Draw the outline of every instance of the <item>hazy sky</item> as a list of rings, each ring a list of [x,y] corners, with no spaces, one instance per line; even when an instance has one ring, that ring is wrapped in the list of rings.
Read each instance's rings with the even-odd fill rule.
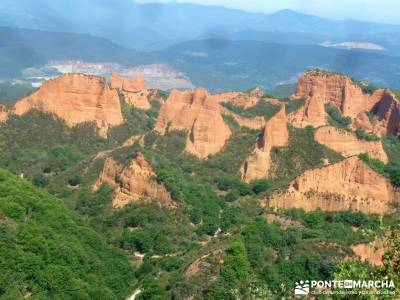
[[[179,0],[175,2],[188,2],[201,4],[218,5],[234,8],[238,8],[250,11],[264,12],[268,13],[283,9],[291,9],[302,12],[335,19],[352,19],[376,21],[380,22],[400,24],[400,0],[183,0]],[[146,3],[151,2],[172,2],[168,0],[140,0],[136,2]]]

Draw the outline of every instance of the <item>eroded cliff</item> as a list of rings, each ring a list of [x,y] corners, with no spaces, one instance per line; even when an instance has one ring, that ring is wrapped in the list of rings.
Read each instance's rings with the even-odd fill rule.
[[[139,153],[136,157],[125,166],[121,165],[111,158],[107,158],[102,171],[98,179],[93,187],[94,191],[100,187],[102,183],[106,183],[114,188],[115,192],[112,204],[114,208],[120,208],[132,202],[140,200],[154,200],[167,207],[174,208],[178,206],[172,199],[170,195],[163,185],[156,182],[154,178],[156,175],[152,167],[142,154]]]
[[[358,139],[353,133],[331,126],[325,126],[317,129],[314,136],[315,140],[329,148],[333,150],[342,154],[343,156],[348,157],[356,155],[363,153],[367,153],[371,157],[380,160],[386,164],[388,162],[388,158],[383,148],[381,141],[366,141]]]
[[[130,80],[123,79],[117,74],[113,74],[111,80],[111,87],[118,90],[123,96],[125,101],[129,104],[134,106],[140,109],[147,110],[151,108],[151,103],[150,105],[149,98],[151,93],[147,90],[145,81],[143,77],[135,77]]]
[[[231,132],[228,125],[224,123],[221,113],[220,107],[216,98],[208,95],[207,90],[200,88],[195,90],[181,91],[173,90],[166,101],[160,111],[155,128],[158,133],[163,134],[168,130],[183,130],[188,133],[186,143],[186,151],[202,159],[206,158],[210,155],[219,152],[223,147],[230,136]]]
[[[391,184],[388,179],[374,171],[357,157],[353,156],[335,164],[330,165],[317,169],[308,170],[296,178],[292,181],[287,192],[283,194],[278,194],[265,201],[271,207],[287,209],[290,208],[302,208],[306,211],[313,211],[317,210],[328,211],[344,211],[348,210],[359,211],[369,214],[374,213],[381,214],[385,214],[389,213],[393,210],[392,205],[400,203],[400,196],[398,192]]]
[[[289,137],[287,126],[287,122],[285,110],[285,106],[282,104],[280,110],[271,119],[266,122],[263,133],[254,150],[249,157],[244,163],[241,169],[242,179],[247,182],[254,180],[268,177],[268,170],[269,172],[271,161],[270,154],[272,147],[283,147],[287,145]]]
[[[65,120],[68,125],[71,126],[84,122],[94,122],[97,126],[101,135],[106,137],[109,127],[119,125],[124,122],[123,121],[118,93],[115,90],[111,89],[104,79],[100,77],[80,74],[65,74],[55,79],[44,82],[40,89],[31,95],[24,98],[17,102],[12,110],[16,115],[22,115],[34,109],[52,113]]]

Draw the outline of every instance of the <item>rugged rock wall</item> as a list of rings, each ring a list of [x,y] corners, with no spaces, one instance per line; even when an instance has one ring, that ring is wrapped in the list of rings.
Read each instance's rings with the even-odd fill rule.
[[[302,75],[299,79],[294,98],[298,98],[302,97],[307,98],[319,96],[321,101],[325,104],[329,103],[334,104],[337,108],[341,110],[344,115],[354,118],[362,111],[368,111],[380,100],[383,90],[377,90],[371,95],[363,93],[362,89],[349,77],[341,74],[330,73],[321,71],[310,71]]]
[[[106,183],[115,189],[115,195],[112,203],[114,208],[120,208],[132,202],[137,201],[140,199],[147,200],[157,200],[161,204],[171,208],[177,207],[177,205],[172,199],[170,195],[163,185],[157,183],[154,179],[155,173],[151,165],[150,165],[142,154],[138,154],[128,165],[122,166],[116,162],[111,158],[107,158],[103,169],[98,180],[93,187],[94,191],[100,187],[102,183]]]
[[[31,95],[22,99],[15,104],[13,112],[18,115],[22,115],[33,109],[37,109],[47,112],[52,113],[65,120],[68,125],[72,126],[79,123],[86,122],[95,122],[99,129],[101,135],[106,136],[108,128],[123,123],[123,118],[120,105],[119,97],[116,91],[111,89],[105,81],[101,77],[78,74],[67,74],[55,79],[47,81],[42,85],[40,89]]]
[[[146,89],[146,85],[145,81],[143,77],[134,77],[133,79],[129,80],[122,79],[118,74],[113,74],[111,80],[111,87],[114,89],[118,89],[123,96],[125,101],[129,104],[141,109],[146,110],[150,109],[151,105],[149,101],[150,92]]]
[[[386,90],[382,95],[381,100],[375,104],[371,111],[376,115],[376,120],[373,125],[373,132],[378,135],[384,135],[389,134],[398,136],[400,133],[400,105],[399,101],[392,92]]]
[[[315,140],[329,148],[333,150],[342,154],[343,156],[348,157],[356,155],[363,153],[367,153],[371,157],[380,160],[386,164],[388,162],[388,158],[383,148],[381,141],[367,141],[359,140],[355,135],[350,132],[330,126],[325,126],[317,129],[314,136]]]
[[[201,88],[195,90],[181,91],[173,90],[161,109],[156,125],[155,129],[158,133],[163,134],[168,130],[185,130],[188,134],[186,144],[186,151],[193,154],[202,159],[206,158],[210,155],[219,152],[223,147],[231,134],[229,127],[225,124],[221,115],[221,111],[218,102],[214,97],[210,97],[205,89]]]
[[[306,211],[322,210],[323,211],[343,211],[350,210],[359,211],[370,214],[372,213],[383,214],[389,213],[393,210],[391,204],[400,204],[400,195],[385,177],[375,172],[366,165],[357,157],[353,156],[335,164],[320,168],[306,171],[292,182],[287,192],[281,195],[275,195],[265,202],[272,207],[285,209],[292,208],[302,208]]]
[[[307,126],[319,127],[327,124],[326,112],[325,111],[324,102],[321,96],[317,94],[305,99],[304,105],[297,110],[288,115],[288,119],[291,124],[296,127],[303,128]],[[294,101],[300,101],[298,100],[291,100]]]
[[[266,123],[262,136],[258,142],[255,149],[249,157],[244,163],[241,169],[242,176],[242,180],[249,182],[253,180],[264,178],[268,177],[268,172],[270,168],[270,152],[273,147],[283,147],[287,145],[289,136],[287,126],[287,122],[285,110],[285,106],[283,104],[278,113],[269,120]]]
[[[362,128],[368,131],[372,131],[372,127],[365,112],[371,111],[374,107],[377,109],[387,93],[387,90],[381,89],[376,90],[372,94],[364,93],[360,86],[353,81],[350,77],[339,74],[331,73],[320,71],[311,71],[303,74],[299,79],[295,93],[292,97],[293,101],[300,98],[304,98],[305,102],[304,106],[289,116],[289,120],[295,127],[304,127],[308,125],[316,127],[328,124],[327,123],[324,105],[329,104],[336,106],[341,111],[344,116],[349,116],[354,120],[353,125],[354,128]]]

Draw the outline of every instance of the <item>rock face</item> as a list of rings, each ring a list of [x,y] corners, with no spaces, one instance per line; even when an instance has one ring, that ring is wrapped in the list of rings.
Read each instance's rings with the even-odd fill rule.
[[[334,105],[342,111],[343,115],[354,118],[362,111],[369,111],[373,106],[377,102],[381,99],[382,90],[375,91],[372,95],[364,94],[362,90],[350,77],[339,74],[320,71],[309,71],[299,78],[295,94],[293,96],[294,98],[298,98],[302,97],[307,98],[318,96],[321,101],[325,104],[330,103]]]
[[[317,129],[314,136],[315,140],[329,148],[333,150],[342,154],[343,156],[348,157],[356,155],[363,153],[367,153],[371,157],[380,160],[386,164],[388,162],[388,158],[383,148],[381,141],[367,141],[359,140],[355,135],[350,132],[331,126],[325,126]]]
[[[351,258],[367,262],[372,265],[375,266],[381,266],[383,263],[383,258],[385,251],[384,243],[380,240],[377,240],[370,244],[363,243],[352,245],[351,248],[355,255],[356,256]]]
[[[221,111],[218,102],[216,98],[208,95],[207,90],[200,88],[195,90],[181,91],[173,90],[161,109],[156,125],[155,129],[158,133],[163,134],[168,130],[183,130],[188,132],[186,143],[186,151],[202,159],[206,158],[210,155],[220,151],[231,134],[229,127],[225,124],[221,115]]]
[[[95,122],[102,136],[106,136],[109,127],[118,125],[123,123],[123,118],[120,105],[119,97],[116,91],[111,89],[105,81],[101,77],[78,74],[67,74],[52,80],[46,81],[39,90],[29,96],[24,98],[16,103],[13,110],[15,114],[22,115],[33,109],[37,109],[47,112],[52,113],[65,120],[68,125],[71,126],[84,122]]]
[[[267,178],[270,167],[270,152],[273,147],[283,147],[287,145],[289,136],[287,126],[287,122],[285,110],[285,106],[283,104],[278,113],[269,120],[266,123],[262,136],[258,142],[255,149],[244,163],[241,169],[242,176],[242,180],[249,182],[256,179]]]
[[[261,98],[263,94],[262,90],[255,89],[250,92],[251,93],[235,92],[226,92],[213,95],[211,97],[215,98],[217,102],[229,102],[237,106],[242,106],[240,107],[248,108],[253,106],[256,105]]]
[[[258,130],[256,129],[261,129],[265,127],[266,122],[264,117],[258,116],[251,118],[246,118],[241,116],[222,106],[220,108],[222,113],[228,115],[232,116],[240,126],[243,126],[248,128]]]
[[[339,74],[320,71],[310,71],[302,75],[299,79],[295,94],[291,97],[294,99],[305,98],[305,105],[296,112],[293,112],[289,117],[290,122],[297,127],[303,127],[310,125],[317,127],[327,124],[324,104],[331,104],[335,106],[341,111],[344,116],[348,116],[353,119],[357,118],[360,114],[371,110],[373,106],[381,100],[385,90],[381,89],[376,90],[372,95],[364,93],[359,85],[355,83],[350,77]]]
[[[122,79],[118,74],[113,74],[111,80],[111,87],[114,89],[118,89],[123,96],[125,101],[129,104],[141,109],[147,110],[151,108],[151,105],[149,101],[149,92],[146,88],[146,84],[143,77],[134,77],[133,79],[129,80]]]
[[[378,135],[382,135],[389,134],[397,136],[400,134],[400,104],[398,100],[395,96],[391,91],[385,90],[382,95],[381,100],[375,104],[372,110],[376,117],[376,121],[374,124],[373,132]]]
[[[163,185],[157,183],[154,179],[155,173],[153,169],[142,154],[138,154],[128,165],[124,166],[120,165],[111,158],[107,158],[102,172],[99,178],[93,187],[94,191],[100,187],[102,183],[106,183],[115,189],[115,195],[112,204],[114,208],[120,208],[128,204],[140,200],[138,199],[149,200],[154,199],[159,201],[161,204],[171,208],[177,207],[177,205],[172,199],[170,195]]]
[[[380,214],[390,213],[393,209],[391,205],[400,203],[400,195],[385,177],[375,172],[366,165],[357,157],[353,156],[335,164],[326,166],[318,169],[308,170],[294,180],[285,194],[281,195],[276,195],[265,201],[272,207],[285,209],[292,208],[302,208],[306,211],[313,211],[317,210],[328,211],[344,211],[348,210],[359,211],[369,214],[375,213]]]
[[[319,127],[327,124],[326,114],[323,100],[319,94],[306,98],[304,105],[299,109],[289,114],[288,119],[293,126],[303,128],[307,126]],[[291,100],[294,101],[300,101],[298,100]]]
[[[8,113],[7,108],[5,105],[1,104],[0,105],[0,122],[2,122],[6,121],[8,117]]]

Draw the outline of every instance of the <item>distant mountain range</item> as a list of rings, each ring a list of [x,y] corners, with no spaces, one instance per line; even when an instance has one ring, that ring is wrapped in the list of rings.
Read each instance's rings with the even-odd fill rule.
[[[148,50],[160,49],[180,41],[198,38],[202,39],[209,38],[242,39],[245,32],[247,37],[256,35],[258,40],[269,42],[279,42],[286,41],[290,43],[294,40],[301,43],[320,43],[328,40],[336,43],[348,41],[377,43],[393,54],[399,53],[400,37],[400,26],[353,20],[330,20],[289,10],[284,10],[269,14],[247,12],[240,10],[221,7],[179,3],[164,3],[140,4],[131,0],[71,0],[67,2],[59,0],[38,0],[34,1],[26,0],[2,0],[0,4],[0,25],[45,30],[91,34],[102,37],[129,48]]]
[[[368,81],[381,86],[400,87],[399,77],[394,75],[400,73],[400,58],[372,52],[343,50],[312,45],[289,45],[248,40],[234,41],[219,39],[193,40],[180,43],[159,51],[143,52],[124,48],[104,39],[85,34],[56,33],[43,31],[9,28],[1,27],[0,32],[0,78],[20,78],[22,70],[32,67],[39,68],[50,61],[65,60],[77,60],[100,63],[107,63],[114,62],[129,67],[157,63],[170,65],[175,69],[184,72],[196,86],[204,86],[212,90],[221,90],[246,89],[257,84],[267,89],[279,84],[296,81],[297,75],[307,69],[319,68],[343,72],[351,75],[360,80]]]
[[[270,88],[276,85],[295,81],[298,75],[306,69],[319,68],[347,73],[360,80],[365,80],[381,86],[400,87],[400,26],[351,20],[337,21],[285,10],[271,14],[253,13],[222,7],[175,3],[159,4],[139,4],[130,0],[111,1],[107,0],[71,0],[67,2],[58,0],[17,1],[3,0],[0,4],[0,24],[6,27],[0,27],[0,79],[19,78],[23,69],[31,67],[39,68],[54,60],[77,60],[100,63],[118,63],[125,67],[130,67],[148,64],[167,64],[186,74],[194,85],[202,85],[212,90],[245,89],[255,85]]]

